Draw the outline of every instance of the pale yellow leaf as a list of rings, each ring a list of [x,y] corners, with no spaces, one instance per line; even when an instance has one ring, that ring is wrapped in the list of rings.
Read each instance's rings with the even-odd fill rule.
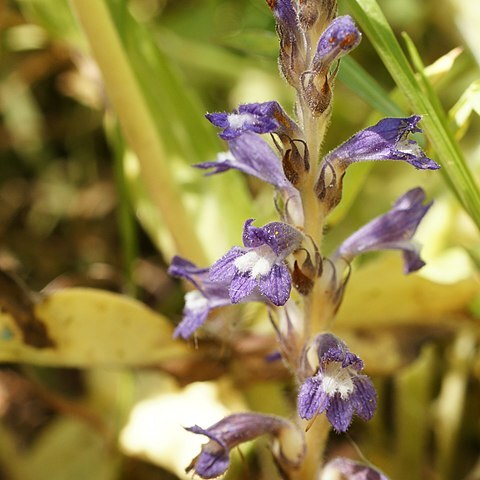
[[[362,268],[353,272],[346,290],[344,301],[337,316],[336,325],[343,326],[365,328],[383,326],[391,327],[395,325],[434,325],[443,319],[451,320],[467,311],[468,306],[475,296],[480,293],[479,282],[472,278],[447,285],[432,282],[416,274],[404,275],[401,261],[397,254],[386,254]]]
[[[101,366],[133,366],[150,365],[166,360],[171,360],[187,352],[186,343],[172,339],[173,326],[166,318],[143,305],[139,302],[122,295],[99,290],[83,288],[73,288],[57,291],[46,296],[35,305],[34,310],[35,317],[45,325],[49,336],[56,345],[52,348],[36,348],[23,344],[22,335],[9,312],[0,312],[0,361],[9,362],[25,362],[45,365],[86,367]]]

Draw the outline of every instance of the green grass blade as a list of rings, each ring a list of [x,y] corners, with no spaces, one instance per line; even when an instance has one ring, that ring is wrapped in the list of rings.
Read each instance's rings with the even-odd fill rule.
[[[442,172],[446,182],[455,194],[462,205],[480,229],[480,191],[466,163],[462,153],[449,127],[446,115],[435,93],[423,73],[419,71],[420,81],[415,75],[391,28],[376,1],[377,0],[346,0],[358,22],[372,43],[399,88],[405,96],[414,112],[423,115],[422,126],[437,155],[437,159],[442,166]],[[417,62],[417,68],[421,65]]]
[[[136,152],[141,165],[142,177],[151,198],[159,210],[173,237],[180,253],[202,263],[207,258],[199,241],[195,241],[197,236],[191,219],[181,199],[169,166],[164,143],[156,128],[151,112],[148,107],[148,101],[143,92],[127,55],[122,46],[119,35],[106,5],[95,0],[72,0],[79,21],[86,34],[93,54],[102,73],[110,99],[115,108],[124,132],[132,149]]]
[[[391,99],[388,92],[359,64],[352,58],[348,56],[342,59],[342,63],[338,75],[339,80],[364,100],[376,110],[388,116],[405,116],[405,112]]]

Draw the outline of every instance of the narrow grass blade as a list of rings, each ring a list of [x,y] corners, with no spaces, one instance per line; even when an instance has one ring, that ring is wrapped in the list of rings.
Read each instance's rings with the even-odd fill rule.
[[[480,191],[467,165],[457,142],[449,127],[447,117],[436,95],[422,71],[418,72],[420,79],[416,77],[390,26],[387,21],[376,0],[346,0],[357,20],[377,51],[389,72],[408,101],[412,110],[416,113],[423,115],[422,127],[434,150],[441,165],[444,178],[464,208],[472,218],[480,229]]]
[[[359,64],[352,58],[348,56],[342,59],[341,67],[339,71],[338,78],[349,88],[374,108],[385,115],[394,117],[405,116],[405,112],[391,99],[388,92]]]

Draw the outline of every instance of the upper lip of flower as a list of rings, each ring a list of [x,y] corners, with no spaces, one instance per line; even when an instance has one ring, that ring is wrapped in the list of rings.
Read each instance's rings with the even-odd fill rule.
[[[405,262],[405,272],[409,273],[422,267],[424,263],[419,254],[420,247],[412,238],[419,224],[431,206],[433,201],[424,205],[425,193],[421,188],[414,188],[403,195],[396,201],[390,211],[372,220],[346,239],[335,252],[334,257],[342,257],[349,261],[357,255],[364,252],[387,249],[403,250]]]
[[[327,68],[335,61],[356,47],[361,42],[361,34],[358,30],[352,18],[348,14],[334,19],[320,37],[312,64],[312,71],[317,72],[323,71]]]

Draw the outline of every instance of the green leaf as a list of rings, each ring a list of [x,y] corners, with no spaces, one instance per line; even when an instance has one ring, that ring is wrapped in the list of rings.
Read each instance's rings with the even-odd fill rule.
[[[388,92],[359,64],[352,58],[347,56],[342,60],[341,67],[337,76],[343,83],[375,109],[388,116],[398,117],[405,116],[405,112],[391,99]]]
[[[464,208],[480,229],[480,191],[466,163],[462,153],[449,127],[446,115],[424,72],[423,66],[413,44],[409,42],[409,49],[417,69],[418,77],[416,77],[391,28],[376,1],[377,0],[346,0],[357,20],[377,51],[389,72],[408,101],[411,108],[414,112],[423,115],[422,126],[438,157],[444,179],[455,194]]]
[[[450,109],[449,114],[450,119],[453,121],[457,130],[457,138],[462,138],[467,131],[472,113],[475,113],[480,116],[480,80],[476,80],[468,87],[454,106]]]
[[[432,344],[424,347],[418,359],[411,365],[401,371],[395,378],[395,424],[397,435],[395,448],[396,452],[395,456],[397,473],[398,478],[421,478],[427,453],[430,423],[429,415],[432,407],[434,381],[438,359]]]

